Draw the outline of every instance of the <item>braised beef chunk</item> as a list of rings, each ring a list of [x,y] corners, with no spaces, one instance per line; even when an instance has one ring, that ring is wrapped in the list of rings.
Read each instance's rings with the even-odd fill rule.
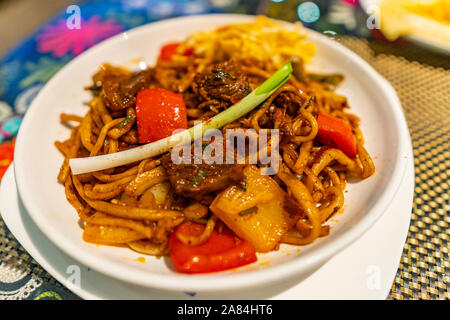
[[[152,75],[152,69],[141,71],[131,75],[127,74],[105,74],[101,82],[102,89],[100,93],[105,102],[107,107],[113,111],[118,111],[135,105],[137,93],[142,90],[148,87],[151,81]]]
[[[214,65],[205,71],[196,75],[193,86],[194,90],[198,92],[199,96],[206,101],[214,100],[214,101],[219,103],[220,107],[227,108],[227,107],[236,103],[250,93],[251,89],[246,75],[236,64],[231,61],[226,62]]]
[[[200,201],[206,196],[211,193],[220,191],[230,186],[239,182],[244,178],[242,165],[226,164],[208,164],[204,163],[200,164],[179,164],[177,165],[172,162],[170,153],[162,157],[162,164],[166,170],[171,184],[174,189],[175,193],[186,197],[190,197]]]

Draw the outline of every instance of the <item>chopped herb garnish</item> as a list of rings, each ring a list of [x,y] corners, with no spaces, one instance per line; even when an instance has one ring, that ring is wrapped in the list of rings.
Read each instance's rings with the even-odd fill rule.
[[[251,213],[256,212],[258,211],[258,207],[255,206],[244,210],[240,212],[239,213],[240,216],[244,216]]]
[[[219,75],[215,75],[214,80],[218,81],[222,80],[222,77]]]
[[[133,113],[132,113],[128,115],[127,116],[124,120],[119,123],[117,127],[119,128],[123,128],[124,127],[134,120],[136,117],[137,116]]]
[[[230,74],[228,74],[228,73],[223,71],[219,71],[219,74],[225,77],[230,78],[231,78]]]
[[[237,186],[237,187],[245,192],[247,191],[247,185],[245,181],[240,182]]]
[[[199,170],[201,171],[198,171],[194,177],[191,182],[192,185],[196,185],[197,183],[205,178],[207,174],[203,171]]]

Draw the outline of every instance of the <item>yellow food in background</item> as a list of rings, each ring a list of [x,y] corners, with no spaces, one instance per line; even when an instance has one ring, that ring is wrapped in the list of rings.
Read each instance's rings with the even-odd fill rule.
[[[188,48],[194,48],[196,55],[200,56],[208,62],[217,61],[221,61],[229,59],[258,59],[262,61],[271,60],[276,67],[280,66],[284,63],[288,61],[294,56],[299,56],[307,62],[310,61],[315,52],[315,45],[311,42],[307,41],[307,36],[303,27],[300,23],[295,24],[293,28],[289,29],[286,25],[262,16],[258,16],[254,22],[228,25],[218,28],[212,31],[196,33],[188,37],[187,41],[179,48],[179,52],[183,52]]]
[[[442,23],[446,24],[450,24],[450,0],[422,0],[418,1],[418,0],[413,1],[409,0],[410,1],[406,1],[405,8],[409,11],[418,15],[429,18]]]
[[[450,47],[450,0],[383,0],[380,4],[381,32],[390,40],[394,40],[402,36],[412,36],[419,39],[438,44],[445,47]]]

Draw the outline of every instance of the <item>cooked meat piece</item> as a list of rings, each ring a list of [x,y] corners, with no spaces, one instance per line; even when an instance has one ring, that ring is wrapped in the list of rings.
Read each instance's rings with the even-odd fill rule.
[[[243,165],[225,164],[208,164],[204,163],[200,164],[187,164],[181,164],[177,165],[172,162],[170,153],[162,157],[162,164],[166,170],[171,184],[174,189],[175,193],[186,197],[190,197],[200,201],[206,196],[211,193],[220,191],[231,185],[239,182],[244,178],[243,171]]]
[[[135,105],[137,92],[149,87],[152,77],[152,69],[147,70],[142,71],[132,74],[123,74],[119,75],[111,74],[105,74],[101,82],[102,91],[99,93],[104,100],[107,107],[113,111],[118,111]]]
[[[204,101],[217,100],[221,107],[226,108],[231,105],[236,103],[250,93],[251,89],[246,75],[237,65],[230,61],[214,65],[207,70],[207,71],[197,74],[194,80],[193,88]]]

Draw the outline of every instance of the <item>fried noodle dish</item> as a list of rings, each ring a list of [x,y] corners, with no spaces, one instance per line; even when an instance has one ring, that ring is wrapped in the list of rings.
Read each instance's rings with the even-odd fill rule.
[[[334,91],[344,79],[341,74],[320,74],[308,72],[305,67],[315,54],[315,48],[300,25],[290,27],[264,17],[257,17],[252,23],[226,25],[211,31],[193,34],[182,42],[171,42],[162,47],[156,64],[143,70],[130,71],[122,67],[105,64],[93,75],[92,84],[87,88],[93,96],[85,115],[61,114],[60,120],[71,127],[71,135],[66,141],[54,143],[65,157],[57,179],[64,185],[67,199],[76,210],[83,223],[83,240],[94,244],[126,246],[140,253],[158,256],[169,256],[174,267],[178,272],[195,273],[219,271],[237,267],[257,261],[256,253],[278,250],[281,244],[306,245],[330,233],[329,219],[344,207],[344,190],[348,179],[364,180],[374,174],[374,163],[365,148],[358,117],[348,112],[349,106],[346,98]],[[175,129],[188,129],[231,108],[262,84],[287,62],[292,66],[290,78],[248,113],[219,128],[223,135],[223,141],[200,139],[201,149],[206,152],[214,144],[228,140],[230,128],[247,135],[246,140],[257,139],[263,130],[279,132],[279,139],[264,146],[266,153],[279,152],[278,171],[264,175],[261,170],[269,165],[258,158],[256,163],[235,162],[223,164],[211,163],[191,152],[188,163],[175,163],[169,151],[143,160],[103,170],[73,175],[69,161],[74,158],[84,158],[110,154],[138,147],[171,136]],[[194,146],[198,141],[188,144]]]

